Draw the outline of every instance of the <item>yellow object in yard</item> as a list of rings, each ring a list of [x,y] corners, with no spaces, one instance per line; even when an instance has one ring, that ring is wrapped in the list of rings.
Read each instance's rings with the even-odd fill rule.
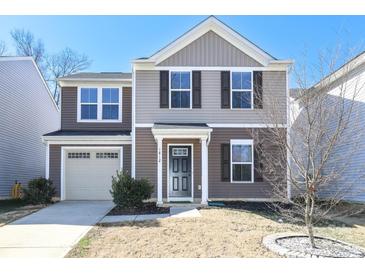
[[[11,193],[11,195],[13,199],[17,199],[21,198],[21,183],[20,183],[16,181],[15,182],[15,183],[12,188]]]

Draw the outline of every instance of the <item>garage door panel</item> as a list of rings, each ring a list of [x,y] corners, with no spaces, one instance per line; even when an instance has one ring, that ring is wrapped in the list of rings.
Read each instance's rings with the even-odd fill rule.
[[[119,155],[119,150],[102,150],[104,151],[94,150],[83,151],[82,157],[86,153],[90,153],[90,157],[86,154],[86,157],[82,158],[81,155],[73,154],[70,159],[68,154],[67,154],[65,166],[66,169],[65,176],[66,199],[71,200],[111,200],[112,198],[110,193],[112,177],[120,167],[120,159],[123,155]],[[95,153],[99,153],[97,158]],[[76,157],[80,155],[80,159]]]

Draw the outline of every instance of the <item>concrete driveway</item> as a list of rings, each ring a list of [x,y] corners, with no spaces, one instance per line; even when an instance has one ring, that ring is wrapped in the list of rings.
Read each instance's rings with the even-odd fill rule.
[[[64,257],[68,252],[98,221],[102,219],[105,215],[113,206],[112,201],[64,201],[50,206],[2,227],[0,227],[0,257]]]

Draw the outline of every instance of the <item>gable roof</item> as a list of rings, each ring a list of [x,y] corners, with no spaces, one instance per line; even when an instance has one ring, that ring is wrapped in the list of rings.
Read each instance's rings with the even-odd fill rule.
[[[148,58],[140,58],[133,61],[136,63],[153,62],[157,64],[168,58],[188,45],[209,31],[213,31],[227,41],[263,65],[267,65],[273,61],[278,61],[277,59],[240,34],[212,15],[200,23],[192,28],[172,42]]]
[[[357,55],[353,58],[344,64],[339,68],[322,79],[312,87],[313,89],[326,87],[343,78],[356,69],[365,64],[365,51],[363,51]]]

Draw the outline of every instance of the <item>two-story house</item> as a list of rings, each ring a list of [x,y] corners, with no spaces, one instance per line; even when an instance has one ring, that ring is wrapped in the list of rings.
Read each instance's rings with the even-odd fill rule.
[[[49,176],[58,187],[61,199],[110,199],[111,176],[120,168],[127,170],[136,178],[148,178],[155,187],[153,198],[159,203],[179,201],[207,204],[208,200],[271,200],[271,185],[264,180],[257,168],[253,132],[265,132],[265,128],[273,126],[268,114],[273,101],[279,102],[282,116],[277,119],[285,131],[288,117],[288,71],[291,61],[276,59],[214,17],[210,17],[150,57],[134,60],[132,74],[112,73],[88,74],[78,74],[60,79],[62,89],[61,130],[43,137],[48,144]]]

